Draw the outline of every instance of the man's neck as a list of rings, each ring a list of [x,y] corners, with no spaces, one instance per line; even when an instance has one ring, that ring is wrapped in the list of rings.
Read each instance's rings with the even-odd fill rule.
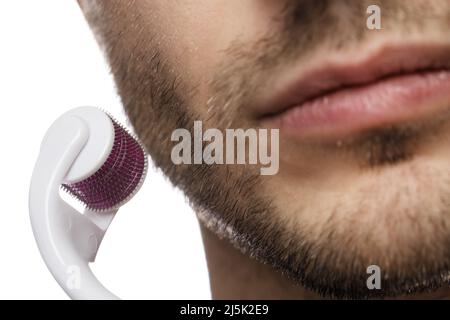
[[[243,254],[231,245],[227,240],[219,238],[200,223],[209,272],[211,290],[213,299],[314,299],[318,296],[295,285],[280,273],[276,271],[271,267],[263,264]]]

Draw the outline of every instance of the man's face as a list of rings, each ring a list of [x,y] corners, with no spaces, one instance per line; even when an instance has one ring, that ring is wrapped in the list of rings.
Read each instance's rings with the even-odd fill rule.
[[[283,271],[307,288],[336,297],[389,296],[439,287],[450,281],[450,120],[450,2],[446,0],[380,0],[382,30],[372,30],[367,27],[369,1],[361,0],[275,0],[199,0],[191,1],[137,0],[133,1],[81,1],[81,5],[107,56],[120,94],[133,126],[155,162],[188,197],[205,225],[247,253]],[[204,128],[280,128],[279,172],[272,176],[261,176],[255,165],[174,165],[171,160],[171,132],[179,127],[191,130],[195,120],[202,120]],[[366,283],[369,265],[379,265],[382,279],[382,290],[369,291]]]

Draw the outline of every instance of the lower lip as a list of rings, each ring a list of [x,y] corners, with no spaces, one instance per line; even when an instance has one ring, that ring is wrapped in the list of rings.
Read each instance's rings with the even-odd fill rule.
[[[417,73],[389,78],[363,86],[344,89],[292,107],[280,114],[273,116],[269,119],[271,126],[278,127],[286,133],[303,136],[336,136],[397,123],[418,120],[445,107],[450,107],[450,71],[431,71],[424,73]]]

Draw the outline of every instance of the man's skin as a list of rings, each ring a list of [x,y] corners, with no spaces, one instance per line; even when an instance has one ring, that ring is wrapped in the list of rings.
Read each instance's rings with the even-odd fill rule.
[[[246,0],[189,0],[183,1],[153,0],[78,1],[110,65],[118,91],[131,122],[154,162],[189,199],[201,223],[213,298],[253,298],[292,299],[329,297],[338,298],[449,298],[450,264],[450,124],[450,81],[450,3],[446,0],[380,0],[382,30],[372,30],[366,27],[367,9],[372,3],[364,0]],[[280,128],[280,166],[277,175],[261,176],[256,165],[174,165],[170,157],[172,147],[171,132],[178,128],[192,129],[195,120],[202,120],[204,128]],[[367,286],[367,266],[378,265],[381,271],[381,289],[370,290]],[[294,97],[302,109],[283,101],[296,78],[298,82]],[[348,108],[355,95],[366,109]],[[292,110],[322,110],[305,116],[305,112],[288,113]]]

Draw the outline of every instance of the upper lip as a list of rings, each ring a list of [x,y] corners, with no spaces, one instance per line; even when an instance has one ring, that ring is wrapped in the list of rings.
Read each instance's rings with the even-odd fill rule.
[[[306,102],[346,88],[367,85],[389,77],[426,71],[450,69],[450,46],[414,44],[412,45],[386,45],[365,54],[340,54],[326,60],[312,62],[311,66],[300,71],[297,76],[295,70],[288,72],[290,76],[280,80],[278,86],[259,111],[261,118],[276,116],[294,107],[300,106]]]

